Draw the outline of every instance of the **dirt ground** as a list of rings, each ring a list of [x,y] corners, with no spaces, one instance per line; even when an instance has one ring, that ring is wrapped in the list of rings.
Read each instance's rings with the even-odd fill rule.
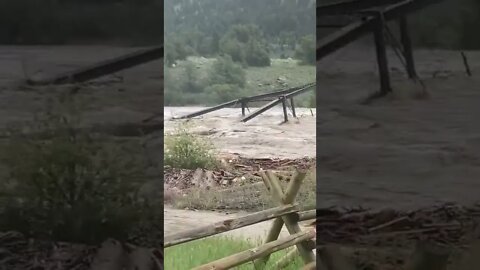
[[[418,74],[423,80],[430,95],[429,99],[419,99],[412,96],[420,88],[406,78],[405,73],[393,52],[389,52],[389,57],[394,95],[369,105],[359,105],[359,101],[379,88],[374,50],[370,48],[360,48],[352,45],[317,63],[317,110],[318,118],[317,141],[318,145],[317,203],[319,207],[340,206],[360,206],[378,208],[390,207],[414,209],[443,202],[453,202],[469,205],[478,200],[478,190],[480,186],[480,126],[478,122],[480,95],[478,73],[480,66],[480,52],[466,52],[473,74],[472,78],[466,75],[460,52],[416,50],[415,54]]]

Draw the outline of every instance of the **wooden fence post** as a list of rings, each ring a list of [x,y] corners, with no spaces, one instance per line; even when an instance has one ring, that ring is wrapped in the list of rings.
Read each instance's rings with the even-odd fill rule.
[[[268,171],[266,172],[261,172],[262,179],[273,198],[281,205],[289,204],[293,202],[297,194],[306,175],[306,172],[297,171],[290,181],[284,194],[281,184],[273,172]],[[273,223],[265,241],[266,243],[277,240],[284,223],[285,224],[290,234],[296,234],[302,231],[301,230],[298,221],[298,215],[294,215],[286,214],[281,217],[276,219]],[[315,261],[315,257],[313,252],[310,248],[312,243],[302,242],[296,244],[297,249],[305,264]],[[254,262],[257,269],[263,269],[270,256],[268,255]]]

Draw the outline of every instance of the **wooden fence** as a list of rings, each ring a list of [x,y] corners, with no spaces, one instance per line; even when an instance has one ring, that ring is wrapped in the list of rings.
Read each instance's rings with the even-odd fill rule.
[[[299,190],[306,175],[306,171],[297,171],[290,180],[284,191],[278,179],[273,172],[267,171],[261,171],[263,181],[267,189],[274,199],[278,204],[278,206],[237,218],[229,219],[206,226],[170,235],[165,237],[164,246],[166,248],[180,244],[214,235],[255,224],[265,221],[274,219],[270,229],[263,245],[196,267],[195,270],[218,269],[229,269],[250,262],[254,262],[256,269],[264,269],[269,258],[270,254],[296,245],[296,249],[289,253],[277,263],[276,269],[280,269],[280,265],[296,254],[299,254],[305,264],[305,269],[315,269],[315,256],[313,250],[316,246],[314,241],[316,234],[314,228],[302,231],[298,222],[315,218],[315,210],[300,212],[297,204],[295,204],[295,198]],[[290,235],[283,238],[278,239],[283,226],[285,225]]]

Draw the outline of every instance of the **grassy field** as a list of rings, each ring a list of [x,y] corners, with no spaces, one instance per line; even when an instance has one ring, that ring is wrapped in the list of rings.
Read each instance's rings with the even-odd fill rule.
[[[225,237],[212,237],[183,244],[165,249],[165,260],[164,265],[165,269],[185,270],[208,263],[221,258],[258,246],[258,243],[255,244],[237,239]],[[273,264],[283,257],[287,252],[283,250],[272,254],[266,269],[274,269]],[[285,269],[288,270],[300,269],[303,263],[299,257],[292,261]],[[253,263],[250,262],[234,269],[245,270],[250,270],[255,269]]]
[[[251,67],[245,68],[246,76],[246,83],[244,90],[244,95],[252,95],[279,90],[302,85],[316,81],[315,66],[307,65],[299,65],[297,60],[293,59],[271,59],[271,66],[267,67]],[[179,61],[175,67],[167,67],[165,70],[165,91],[176,91],[169,88],[169,85],[175,85],[185,80],[185,67],[193,62],[195,67],[195,71],[200,81],[205,80],[212,65],[217,60],[213,58],[195,57],[189,57],[184,61]],[[312,98],[313,93],[306,93],[296,98],[297,106],[305,107],[309,106]],[[193,95],[199,97],[203,94],[182,93],[185,95]],[[193,97],[189,100],[200,100],[202,99]],[[197,104],[187,104],[190,105],[199,105]]]

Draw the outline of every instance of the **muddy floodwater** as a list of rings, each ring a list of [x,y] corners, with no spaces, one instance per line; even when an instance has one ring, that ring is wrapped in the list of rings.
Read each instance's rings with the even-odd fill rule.
[[[286,159],[307,157],[315,157],[316,148],[315,131],[315,109],[303,108],[296,108],[297,119],[293,118],[289,111],[289,121],[283,124],[283,111],[281,107],[275,107],[268,111],[245,123],[241,122],[242,117],[240,108],[228,108],[217,111],[194,118],[189,121],[189,128],[191,132],[208,137],[218,151],[227,154],[238,154],[244,157],[251,158],[286,158]],[[182,116],[205,108],[200,107],[167,107],[164,109],[165,125],[165,133],[170,133],[175,132],[175,128],[178,127],[180,120],[172,120],[172,117],[177,117]],[[256,108],[250,108],[252,112]]]
[[[390,207],[411,209],[443,202],[455,202],[463,204],[477,203],[480,186],[480,52],[465,52],[474,71],[472,77],[467,77],[460,51],[437,51],[419,50],[415,52],[417,71],[429,94],[428,98],[418,98],[417,94],[421,89],[421,85],[408,79],[402,66],[393,52],[389,52],[393,97],[384,99],[367,106],[358,104],[361,98],[379,89],[374,49],[350,46],[317,64],[318,101],[317,114],[319,123],[317,137],[318,148],[317,157],[317,203],[321,206],[365,206],[377,208]]]

